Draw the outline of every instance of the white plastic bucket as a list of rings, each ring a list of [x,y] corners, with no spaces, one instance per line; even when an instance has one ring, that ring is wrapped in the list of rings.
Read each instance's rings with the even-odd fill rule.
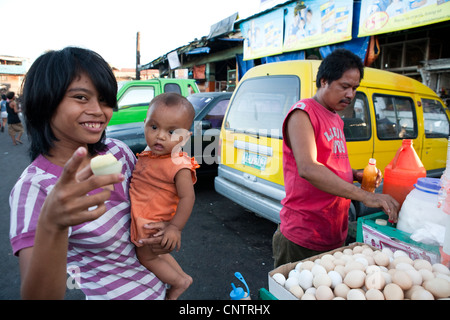
[[[400,211],[397,225],[397,229],[410,233],[412,233],[418,229],[423,228],[425,222],[435,223],[445,227],[446,223],[446,215],[441,208],[437,208],[438,202],[438,193],[440,189],[440,179],[436,178],[419,178],[417,182],[414,186],[415,187],[407,196],[402,206]]]

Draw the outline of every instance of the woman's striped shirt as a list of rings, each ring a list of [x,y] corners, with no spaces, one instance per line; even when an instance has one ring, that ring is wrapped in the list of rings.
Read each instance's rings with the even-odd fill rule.
[[[136,159],[128,147],[122,142],[112,139],[106,139],[107,152],[112,153],[123,165],[122,173],[126,176],[122,183],[115,185],[110,198],[106,203],[107,212],[96,220],[72,227],[69,231],[69,242],[67,271],[77,282],[88,299],[165,299],[165,286],[158,278],[139,263],[135,253],[135,248],[130,239],[130,202],[128,190]],[[16,256],[21,249],[33,246],[36,227],[41,208],[47,195],[52,189],[62,173],[63,168],[53,164],[44,157],[39,155],[23,172],[11,192],[10,199],[11,216],[10,237],[13,251]]]

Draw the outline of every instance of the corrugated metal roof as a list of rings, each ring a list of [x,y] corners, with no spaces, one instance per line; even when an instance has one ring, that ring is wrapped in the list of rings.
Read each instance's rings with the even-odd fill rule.
[[[19,75],[27,73],[25,72],[27,71],[25,66],[21,65],[0,65],[0,74],[10,74]]]

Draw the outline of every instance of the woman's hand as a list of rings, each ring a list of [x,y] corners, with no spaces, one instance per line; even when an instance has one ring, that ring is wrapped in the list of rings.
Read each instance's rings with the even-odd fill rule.
[[[79,147],[65,165],[61,176],[56,184],[45,200],[41,213],[40,219],[45,219],[47,226],[56,226],[58,229],[63,230],[69,227],[97,219],[106,212],[105,201],[109,199],[110,195],[110,191],[105,189],[94,195],[87,195],[91,191],[109,185],[121,182],[124,178],[122,174],[114,174],[102,176],[94,176],[89,166],[77,173],[81,164],[87,155],[87,150]]]
[[[40,213],[35,236],[34,246],[23,249],[19,252],[19,258],[22,282],[21,293],[23,299],[63,299],[66,287],[67,267],[68,227],[96,219],[106,212],[105,202],[110,196],[110,190],[104,190],[94,195],[86,195],[91,191],[104,186],[117,183],[125,178],[121,175],[94,176],[89,166],[77,173],[78,169],[88,153],[85,148],[79,148],[66,163],[61,176],[45,200]]]

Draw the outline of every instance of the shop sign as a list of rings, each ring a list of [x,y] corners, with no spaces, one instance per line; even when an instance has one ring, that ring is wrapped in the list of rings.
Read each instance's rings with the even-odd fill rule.
[[[362,0],[360,16],[358,37],[368,36],[417,27],[440,22],[450,20],[450,0],[399,0],[395,1],[383,0]]]
[[[331,1],[321,0],[319,1],[304,1],[304,8],[298,9],[296,3],[291,4],[287,9],[287,13],[285,16],[285,37],[283,45],[283,51],[294,51],[323,46],[345,41],[351,40],[352,36],[353,0],[339,0]]]

